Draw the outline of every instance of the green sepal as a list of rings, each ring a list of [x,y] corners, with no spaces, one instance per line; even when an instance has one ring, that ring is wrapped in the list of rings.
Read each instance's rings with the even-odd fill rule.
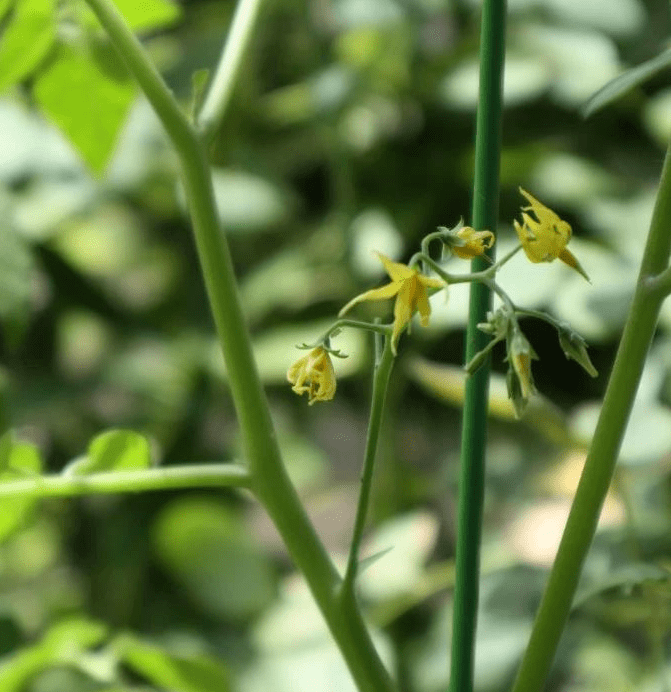
[[[567,359],[576,361],[591,377],[598,377],[598,372],[592,363],[587,352],[587,345],[584,339],[570,327],[566,325],[558,328],[559,339],[560,345]]]

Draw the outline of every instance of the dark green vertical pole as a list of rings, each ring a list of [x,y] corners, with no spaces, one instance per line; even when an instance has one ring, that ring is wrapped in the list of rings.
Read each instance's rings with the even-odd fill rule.
[[[489,362],[466,380],[462,432],[457,545],[450,692],[473,692],[473,678],[483,500],[489,378]],[[472,224],[476,230],[488,229],[496,233],[499,195],[499,172],[506,7],[506,0],[484,0],[481,29],[480,84],[476,131]],[[470,289],[469,321],[466,338],[466,363],[486,345],[490,337],[479,331],[476,325],[484,321],[491,306],[491,291],[484,285],[474,281]],[[472,271],[481,271],[489,265],[481,258],[475,258],[472,265]]]

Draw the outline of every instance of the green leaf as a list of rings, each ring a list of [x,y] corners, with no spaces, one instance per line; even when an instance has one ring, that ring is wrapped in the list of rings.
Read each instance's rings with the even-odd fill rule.
[[[137,673],[160,688],[176,692],[226,692],[231,689],[229,675],[225,667],[215,659],[204,654],[182,655],[174,655],[162,648],[142,641],[130,635],[125,635],[117,639],[115,644],[120,660]]]
[[[140,3],[135,0],[115,0],[118,7],[132,29],[136,31],[145,31],[160,28],[174,23],[182,17],[182,10],[180,6],[170,0],[144,0]]]
[[[85,650],[101,643],[107,634],[106,626],[83,618],[59,622],[46,632],[42,640],[34,645],[23,649],[13,656],[5,659],[0,667],[0,692],[23,692],[27,687],[27,683],[44,669],[56,664],[64,664],[71,666],[81,657]]]
[[[15,4],[15,0],[0,0],[0,21]]]
[[[25,310],[28,304],[31,290],[31,276],[33,268],[32,256],[28,245],[21,237],[5,224],[0,235],[0,319]]]
[[[212,172],[212,179],[217,208],[221,222],[228,232],[237,233],[251,233],[264,230],[274,226],[278,229],[280,224],[288,218],[291,206],[291,201],[288,196],[281,188],[271,181],[251,173],[238,170],[214,168]],[[184,192],[180,189],[181,203],[186,206]]]
[[[54,0],[19,0],[10,22],[4,32],[0,46],[0,92],[29,76],[46,56],[54,42],[56,30]],[[0,17],[8,9],[6,1],[0,4]]]
[[[100,174],[107,163],[113,150],[121,127],[127,115],[135,94],[135,88],[120,60],[110,46],[95,46],[90,54],[77,50],[61,44],[53,61],[35,82],[34,96],[43,113],[56,124],[78,150],[86,162],[95,173]]]
[[[267,557],[252,540],[248,530],[239,517],[226,507],[210,499],[192,497],[174,502],[161,513],[155,528],[154,539],[158,555],[177,580],[184,585],[194,601],[211,617],[241,620],[254,616],[270,603],[274,595],[274,576]]]
[[[143,469],[151,466],[151,457],[149,444],[145,437],[133,431],[117,429],[104,432],[93,439],[89,445],[86,456],[76,460],[63,471],[68,475],[81,475],[99,472]]]
[[[26,442],[20,441],[13,441],[11,438],[11,431],[2,436],[2,446],[3,450],[0,454],[0,474],[7,474],[15,477],[28,475],[39,474],[41,470],[42,464],[39,452],[36,446]]]
[[[14,440],[12,431],[7,431],[0,439],[0,481],[14,480],[41,473],[42,463],[39,451],[36,446],[26,442]],[[0,504],[0,541],[4,540],[23,525],[35,503],[35,499],[29,496],[7,497]]]
[[[633,587],[648,582],[668,582],[671,575],[668,571],[654,564],[640,563],[632,563],[609,572],[597,581],[580,588],[573,600],[572,610],[578,609],[585,605],[589,600],[606,592],[617,589],[629,593]]]
[[[670,49],[636,67],[625,72],[609,82],[590,97],[581,110],[583,117],[587,118],[634,87],[649,79],[665,68],[671,66],[671,49]]]
[[[116,5],[131,29],[140,32],[155,30],[174,23],[182,17],[181,7],[171,0],[143,0],[139,2],[135,0],[115,0]],[[81,2],[79,8],[84,22],[90,26],[100,27],[98,19],[88,6]]]

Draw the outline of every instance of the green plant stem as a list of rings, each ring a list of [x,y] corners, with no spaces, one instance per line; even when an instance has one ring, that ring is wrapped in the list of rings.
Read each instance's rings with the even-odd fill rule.
[[[478,282],[491,291],[497,293],[510,312],[513,319],[514,313],[518,311],[511,299],[508,295],[496,281],[492,278],[489,270],[476,272],[466,275],[451,275],[444,271],[436,262],[426,255],[420,253],[416,256],[420,259],[448,284],[453,284],[469,282],[473,283]]]
[[[665,294],[654,289],[654,278],[666,268],[671,250],[671,148],[667,152],[652,220],[638,280],[594,435],[554,564],[536,618],[529,643],[512,692],[540,692],[547,677],[564,627],[568,617],[583,564],[593,538],[603,502],[612,479],[619,451]]]
[[[91,494],[107,494],[167,490],[186,488],[209,487],[250,487],[251,479],[248,469],[244,465],[229,463],[184,465],[128,471],[115,471],[94,473],[86,475],[62,475],[40,476],[0,483],[0,497],[7,497],[24,495],[32,497],[61,497]]]
[[[263,0],[238,0],[227,38],[224,44],[220,60],[197,119],[197,123],[203,139],[207,144],[211,141],[220,125],[229,104],[232,92],[235,85],[255,27]]]
[[[360,545],[363,535],[372,486],[374,466],[382,420],[385,400],[391,372],[395,359],[391,347],[392,341],[391,336],[387,335],[384,340],[384,347],[379,360],[376,364],[373,381],[373,388],[371,406],[365,451],[361,477],[361,486],[345,576],[342,585],[343,598],[354,600],[354,586],[359,558]]]
[[[330,338],[333,333],[343,328],[354,328],[373,332],[385,336],[390,335],[393,329],[393,325],[388,325],[372,323],[344,318],[340,318],[329,328],[315,345],[317,345],[327,338]]]
[[[340,605],[338,595],[341,579],[308,518],[282,463],[268,405],[253,357],[250,339],[243,314],[227,240],[219,224],[212,183],[204,142],[179,107],[137,40],[126,24],[112,0],[87,0],[130,71],[135,77],[166,128],[180,160],[184,187],[189,206],[197,249],[210,305],[227,368],[228,382],[241,429],[244,451],[251,477],[251,488],[270,516],[297,566],[303,574],[358,687],[361,692],[391,692],[393,685],[377,654],[359,612],[346,615]]]
[[[473,687],[476,626],[479,586],[480,551],[484,492],[484,478],[489,380],[489,357],[482,367],[466,380],[462,426],[456,556],[456,576],[454,600],[450,686],[451,692],[471,692]],[[503,76],[505,48],[506,0],[484,0],[481,27],[480,81],[476,131],[472,225],[476,230],[497,229],[498,214]],[[487,312],[491,309],[491,287],[476,281],[470,288],[469,322],[467,327],[465,362],[469,363],[476,354],[487,346],[490,337],[477,329],[477,324],[485,321]],[[477,258],[472,261],[472,272],[487,270],[485,259]],[[492,250],[489,258],[494,259]]]
[[[658,294],[663,297],[671,295],[671,267],[667,267],[665,270],[656,276],[649,279],[648,284],[651,291]]]

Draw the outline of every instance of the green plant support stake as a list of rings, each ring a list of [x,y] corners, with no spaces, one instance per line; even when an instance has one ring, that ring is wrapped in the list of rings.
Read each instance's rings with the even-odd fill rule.
[[[478,599],[480,550],[484,488],[484,475],[489,379],[489,359],[466,383],[463,415],[457,539],[450,692],[471,692],[473,688],[476,621]],[[476,129],[475,163],[472,224],[474,228],[496,231],[498,213],[500,149],[506,7],[506,0],[484,0],[481,29],[480,87]],[[465,362],[469,362],[475,354],[487,345],[489,337],[477,329],[477,324],[484,321],[491,304],[491,290],[477,281],[471,285]],[[472,271],[482,271],[488,266],[483,258],[475,258],[472,264]]]

